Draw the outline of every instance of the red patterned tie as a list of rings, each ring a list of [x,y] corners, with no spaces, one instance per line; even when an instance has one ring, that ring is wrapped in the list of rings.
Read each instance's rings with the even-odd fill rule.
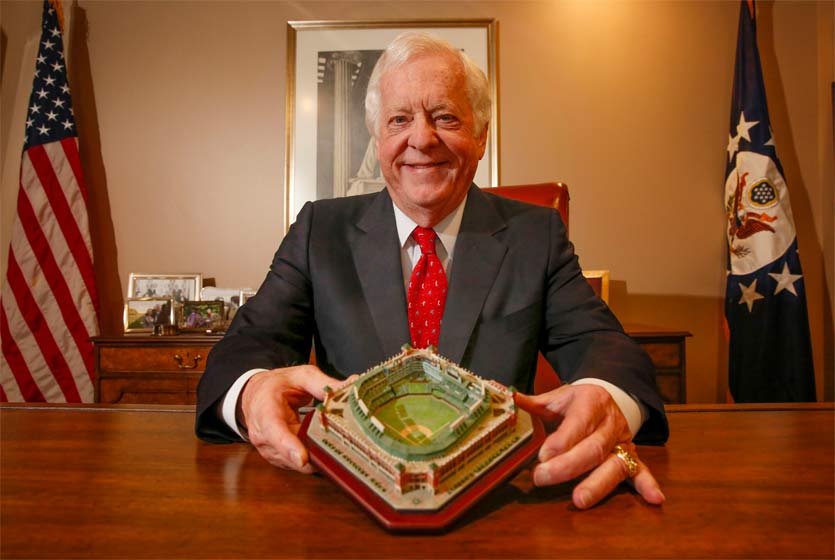
[[[437,347],[447,291],[447,280],[441,263],[435,252],[435,242],[436,234],[434,230],[417,226],[411,235],[420,246],[422,254],[411,275],[408,290],[408,316],[413,348],[424,348],[430,345]]]

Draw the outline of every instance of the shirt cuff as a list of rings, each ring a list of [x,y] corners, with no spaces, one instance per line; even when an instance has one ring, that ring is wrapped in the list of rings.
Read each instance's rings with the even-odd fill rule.
[[[635,436],[647,417],[647,411],[645,405],[639,400],[615,385],[602,379],[592,378],[583,378],[572,383],[573,385],[588,384],[597,385],[607,390],[626,419],[632,436]]]
[[[248,371],[241,375],[232,385],[223,398],[221,409],[222,418],[227,425],[240,437],[245,441],[249,441],[238,425],[236,418],[236,406],[241,393],[246,382],[253,376],[258,373],[269,370],[261,368],[256,368]]]

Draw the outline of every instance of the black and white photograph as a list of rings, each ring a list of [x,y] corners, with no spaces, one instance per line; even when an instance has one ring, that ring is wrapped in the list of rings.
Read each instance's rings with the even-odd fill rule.
[[[129,278],[127,298],[171,298],[180,303],[191,300],[199,300],[202,286],[202,274],[195,273],[187,274],[149,274],[131,273]]]

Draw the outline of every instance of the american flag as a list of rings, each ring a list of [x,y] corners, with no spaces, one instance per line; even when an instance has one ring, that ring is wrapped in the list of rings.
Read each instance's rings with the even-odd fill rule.
[[[89,339],[98,333],[98,303],[87,214],[87,195],[81,168],[62,37],[60,5],[58,0],[44,0],[42,28],[25,128],[16,217],[12,230],[6,278],[0,298],[0,345],[3,351],[0,366],[0,401],[91,402],[94,397],[93,377],[94,371],[93,348]]]
[[[729,388],[736,402],[814,401],[816,396],[804,281],[799,259],[795,229],[788,190],[771,128],[757,44],[753,0],[741,2],[726,168],[725,205],[728,219],[726,224],[729,252],[725,312],[730,333],[729,346]]]

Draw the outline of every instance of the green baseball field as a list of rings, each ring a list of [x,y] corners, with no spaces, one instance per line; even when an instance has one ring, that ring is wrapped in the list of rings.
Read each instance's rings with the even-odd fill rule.
[[[392,437],[407,444],[420,446],[432,443],[433,437],[461,415],[461,411],[443,400],[430,394],[409,394],[390,400],[374,412],[377,417],[390,431]]]

